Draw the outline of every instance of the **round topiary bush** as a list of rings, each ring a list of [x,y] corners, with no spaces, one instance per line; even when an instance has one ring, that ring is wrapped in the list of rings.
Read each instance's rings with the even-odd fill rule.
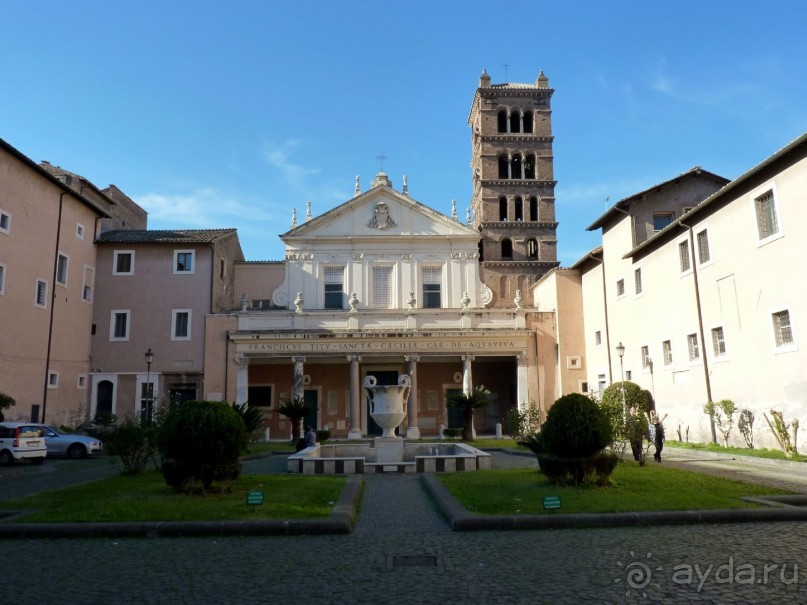
[[[562,396],[556,401],[547,414],[546,422],[542,426],[540,443],[546,452],[561,458],[586,458],[595,455],[612,442],[612,428],[608,418],[601,408],[588,397],[578,393]]]
[[[189,485],[199,482],[204,490],[208,490],[214,481],[222,481],[236,479],[240,472],[239,456],[246,448],[248,440],[245,424],[237,412],[224,402],[196,401],[187,401],[174,404],[167,414],[159,432],[159,446],[164,459],[163,474],[169,484],[185,491]]]

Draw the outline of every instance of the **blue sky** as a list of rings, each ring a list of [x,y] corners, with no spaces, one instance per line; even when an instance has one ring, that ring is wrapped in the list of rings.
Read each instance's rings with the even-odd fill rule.
[[[356,174],[365,190],[379,168],[378,153],[388,156],[383,167],[398,190],[406,173],[412,197],[448,215],[454,198],[462,218],[471,196],[469,107],[483,67],[495,82],[532,82],[542,68],[556,91],[552,99],[559,259],[566,266],[599,243],[599,234],[584,231],[607,205],[698,165],[733,179],[807,130],[807,3],[797,0],[763,3],[746,1],[482,2],[467,0],[387,2],[354,1],[150,1],[128,2],[4,0],[0,24],[0,136],[36,161],[46,160],[87,177],[101,188],[113,182],[150,212],[149,228],[237,228],[247,260],[279,260],[284,252],[277,235],[289,229],[292,207],[302,216],[309,199],[316,216],[352,197]]]

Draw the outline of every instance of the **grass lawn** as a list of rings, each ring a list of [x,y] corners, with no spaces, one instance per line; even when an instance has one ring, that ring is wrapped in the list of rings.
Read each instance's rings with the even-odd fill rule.
[[[751,508],[757,505],[744,501],[739,497],[792,493],[653,464],[642,467],[632,464],[620,463],[612,476],[612,485],[605,487],[559,487],[549,483],[544,475],[533,469],[494,470],[470,473],[440,474],[439,479],[469,512],[484,514],[541,514],[586,513],[706,509]],[[543,511],[542,496],[561,496],[562,509],[558,511]]]
[[[159,471],[149,471],[140,476],[118,476],[92,483],[1,502],[0,510],[35,510],[31,514],[15,518],[14,522],[66,522],[235,520],[324,518],[330,514],[345,482],[345,477],[286,475],[242,475],[235,483],[230,494],[188,495],[177,494],[167,485]],[[246,505],[246,492],[259,490],[265,493],[264,504],[254,507]]]
[[[737,447],[726,447],[713,443],[708,444],[691,442],[682,442],[669,440],[664,443],[672,447],[675,447],[736,455],[740,455],[772,459],[807,462],[807,456],[801,455],[795,455],[789,458],[785,456],[784,451],[765,448],[757,448],[753,449]]]

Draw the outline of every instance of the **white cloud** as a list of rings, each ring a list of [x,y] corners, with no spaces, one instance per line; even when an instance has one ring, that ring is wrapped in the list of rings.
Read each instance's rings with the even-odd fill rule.
[[[172,225],[176,227],[199,228],[216,228],[233,227],[243,220],[272,222],[280,218],[277,212],[269,212],[266,208],[240,202],[231,196],[221,193],[212,188],[203,188],[184,193],[173,194],[149,193],[136,197],[137,201],[149,214],[149,220],[162,225]]]
[[[304,177],[321,172],[319,167],[307,167],[301,164],[292,162],[290,158],[297,150],[301,146],[301,142],[297,140],[289,140],[278,147],[274,147],[267,144],[263,153],[264,160],[271,166],[278,169],[290,185],[297,186],[302,186]]]

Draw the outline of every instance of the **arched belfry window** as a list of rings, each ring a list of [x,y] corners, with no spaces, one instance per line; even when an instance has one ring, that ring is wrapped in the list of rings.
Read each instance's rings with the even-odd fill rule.
[[[506,197],[502,196],[499,200],[499,221],[508,221],[508,202]]]
[[[516,110],[511,112],[510,119],[510,133],[517,133],[521,132],[520,123],[520,112]]]
[[[538,201],[536,196],[531,196],[529,200],[529,210],[530,216],[529,221],[539,221],[538,214]]]
[[[534,154],[528,154],[526,157],[524,175],[526,179],[536,179],[536,171],[535,169],[536,159]]]
[[[533,111],[525,111],[523,118],[523,132],[529,134],[533,133]]]
[[[523,202],[521,196],[516,196],[514,203],[514,221],[523,221]]]
[[[513,255],[513,251],[512,242],[509,238],[505,238],[501,240],[501,255],[503,259],[512,259]]]
[[[509,162],[506,154],[501,154],[498,158],[498,166],[499,178],[504,179],[509,178],[508,166]]]
[[[509,178],[514,179],[519,179],[523,178],[522,173],[522,158],[521,154],[515,154],[512,158],[510,164],[511,171]]]
[[[501,109],[498,113],[498,133],[507,133],[508,117],[507,112],[505,109]]]
[[[527,256],[532,259],[538,258],[538,245],[536,240],[531,238],[527,240]]]

